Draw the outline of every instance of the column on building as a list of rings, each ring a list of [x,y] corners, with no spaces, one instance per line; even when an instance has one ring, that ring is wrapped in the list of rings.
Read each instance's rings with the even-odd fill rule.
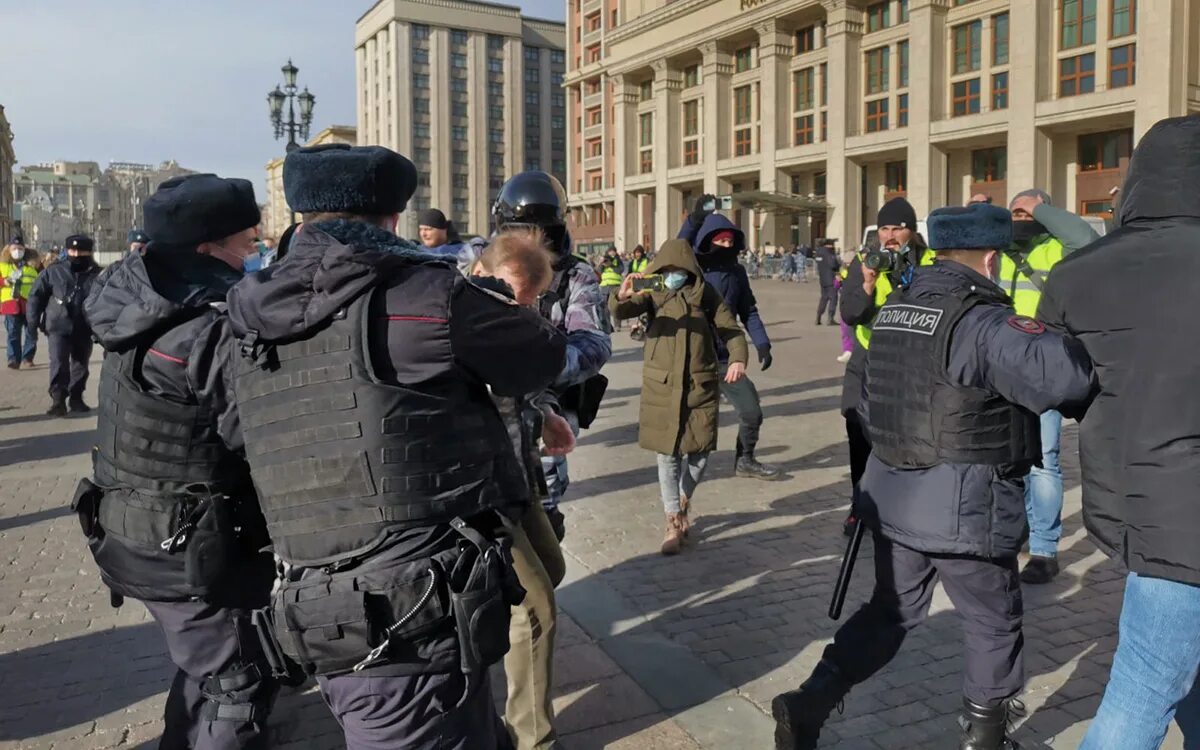
[[[551,144],[554,133],[551,120],[553,98],[552,93],[556,90],[553,84],[550,57],[550,50],[546,48],[541,50],[539,57],[539,112],[540,134],[538,162],[542,170],[552,174],[552,149]]]
[[[407,21],[393,20],[389,25],[390,30],[389,35],[392,52],[392,90],[387,94],[393,102],[393,114],[390,136],[386,141],[386,145],[409,158],[413,159],[412,112],[412,76],[411,71],[412,51],[411,26]],[[417,221],[416,212],[408,212],[401,218],[403,235],[411,238],[417,236]]]
[[[624,74],[612,75],[614,95],[613,110],[613,132],[624,133],[627,137],[615,138],[614,169],[615,176],[614,195],[614,243],[621,251],[629,251],[640,242],[638,196],[626,192],[625,179],[629,172],[632,158],[627,144],[636,130],[636,93],[630,90]]]
[[[488,204],[489,191],[488,187],[489,137],[490,119],[488,115],[488,61],[487,34],[473,31],[468,38],[467,54],[468,76],[468,111],[475,116],[468,118],[468,195],[469,221],[456,224],[456,228],[465,233],[469,232],[486,236],[488,229],[488,219],[490,208]]]
[[[768,192],[788,192],[786,177],[777,167],[777,150],[790,146],[790,117],[791,105],[789,65],[792,55],[792,41],[788,32],[780,27],[777,19],[769,19],[756,27],[759,37],[758,55],[761,72],[760,121],[760,166],[759,189]],[[757,239],[759,245],[769,242],[777,246],[790,241],[790,215],[776,212],[755,219],[763,223]]]
[[[1051,158],[1051,139],[1036,125],[1036,109],[1038,101],[1049,96],[1052,90],[1056,44],[1053,36],[1055,8],[1035,0],[1014,0],[1009,16],[1009,55],[1010,63],[1009,86],[1009,124],[1007,146],[1007,188],[1010,195],[1003,198],[1006,202],[1016,192],[1035,186],[1050,190]]]
[[[1135,116],[1133,137],[1135,143],[1158,121],[1165,118],[1182,116],[1188,114],[1189,74],[1192,65],[1187,64],[1192,31],[1200,22],[1200,10],[1194,0],[1159,0],[1139,3],[1136,33],[1136,84],[1139,88],[1154,87],[1159,93],[1155,96],[1139,96]],[[1108,39],[1107,28],[1103,38]]]
[[[827,64],[824,69],[828,77],[827,201],[831,206],[826,234],[839,239],[841,246],[855,246],[864,223],[861,213],[861,167],[847,158],[845,153],[847,136],[858,131],[861,106],[860,81],[861,38],[863,30],[862,11],[833,0],[825,0],[827,13],[826,36],[828,51]]]
[[[653,134],[653,152],[655,181],[655,247],[659,246],[668,239],[675,236],[682,208],[680,191],[669,186],[668,171],[677,165],[679,161],[675,146],[679,143],[680,121],[680,93],[682,89],[682,72],[673,67],[664,58],[653,62],[655,104]]]
[[[703,43],[700,48],[703,56],[702,75],[704,95],[701,105],[701,118],[703,133],[700,159],[704,167],[704,192],[712,194],[721,193],[718,176],[718,161],[729,158],[731,149],[731,91],[730,80],[733,70],[732,58],[729,52],[723,49],[716,40]]]
[[[432,92],[445,92],[443,96],[430,96],[431,121],[430,176],[430,206],[438,208],[450,215],[452,208],[452,164],[451,110],[450,61],[450,32],[448,28],[433,26],[430,35],[430,83]]]
[[[505,138],[505,176],[510,177],[524,170],[525,153],[524,148],[524,100],[523,46],[521,37],[507,37],[505,42],[504,59],[504,116]]]
[[[929,141],[930,125],[941,116],[946,98],[946,5],[932,0],[917,0],[910,5],[909,28],[909,89],[922,95],[909,96],[907,166],[907,199],[921,218],[934,209],[946,205],[947,159],[945,153]],[[891,66],[893,76],[899,76],[899,64]],[[895,91],[897,80],[889,88]]]

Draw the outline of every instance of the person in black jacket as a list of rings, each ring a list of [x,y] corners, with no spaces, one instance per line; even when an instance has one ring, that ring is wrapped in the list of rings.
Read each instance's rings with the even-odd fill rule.
[[[228,290],[242,278],[243,259],[255,251],[253,238],[260,216],[250,182],[200,173],[167,180],[144,203],[145,224],[155,237],[146,254],[130,253],[101,273],[83,306],[104,351],[93,479],[82,482],[75,506],[86,526],[89,547],[116,602],[125,596],[141,599],[163,632],[177,672],[167,699],[162,749],[226,750],[267,747],[266,720],[276,690],[251,630],[249,610],[267,605],[274,569],[272,556],[260,552],[267,539],[240,444],[226,445],[220,434],[238,419],[226,379],[229,350],[223,307]]]
[[[817,267],[817,273],[821,291],[821,295],[816,316],[816,324],[819,325],[828,305],[828,311],[827,325],[834,325],[834,315],[837,310],[838,292],[836,285],[837,274],[841,266],[840,259],[834,248],[834,242],[825,239],[815,250],[814,257]],[[801,255],[801,263],[805,261]]]
[[[872,598],[839,629],[811,677],[798,689],[773,700],[778,750],[815,749],[821,726],[852,686],[867,679],[894,658],[908,633],[926,617],[939,577],[963,620],[966,648],[961,750],[1012,750],[1017,746],[1007,738],[1007,704],[1023,687],[1022,599],[1016,559],[1027,534],[1024,510],[1024,476],[1040,455],[1038,414],[1051,407],[1079,415],[1092,395],[1092,363],[1079,343],[1015,313],[1010,298],[992,281],[1013,233],[1009,211],[989,205],[938,209],[929,216],[930,239],[939,249],[936,264],[915,270],[912,279],[893,292],[875,317],[866,374],[867,401],[863,409],[873,449],[860,485],[859,510],[874,535],[876,582]]]
[[[1120,619],[1120,636],[1104,698],[1081,746],[1082,750],[1152,750],[1160,746],[1173,716],[1183,730],[1185,747],[1200,747],[1200,504],[1200,454],[1195,450],[1200,424],[1196,387],[1200,352],[1193,320],[1180,303],[1194,299],[1200,268],[1200,115],[1158,122],[1141,138],[1122,187],[1118,229],[1055,264],[1042,293],[1037,317],[1048,325],[1077,335],[1097,364],[1098,394],[1080,427],[1079,441],[1083,491],[1083,520],[1092,542],[1129,569]],[[1148,301],[1143,290],[1154,290]]]
[[[93,343],[83,304],[100,269],[92,258],[94,241],[85,235],[71,235],[64,244],[68,259],[51,265],[38,276],[30,292],[27,313],[29,324],[43,331],[48,337],[51,405],[46,414],[57,417],[66,416],[69,402],[70,412],[83,413],[91,410],[83,399],[89,374],[89,364]]]
[[[335,144],[293,150],[284,161],[283,180],[287,202],[304,217],[285,259],[245,278],[229,295],[229,324],[238,341],[233,373],[241,437],[279,568],[274,601],[274,628],[261,629],[277,653],[314,675],[351,749],[468,750],[497,747],[497,723],[486,672],[508,649],[510,608],[524,597],[513,572],[506,526],[524,515],[531,493],[491,395],[517,397],[548,387],[565,365],[566,337],[535,311],[472,283],[458,271],[455,259],[429,255],[393,231],[416,187],[417,170],[409,160],[386,148]]]

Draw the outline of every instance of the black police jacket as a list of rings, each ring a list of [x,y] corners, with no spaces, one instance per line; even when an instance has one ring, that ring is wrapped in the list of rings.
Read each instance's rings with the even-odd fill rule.
[[[1196,375],[1200,362],[1194,313],[1190,309],[1200,268],[1200,129],[1195,117],[1162,121],[1142,137],[1121,192],[1118,229],[1065,259],[1053,268],[1039,304],[1038,318],[1078,336],[1097,364],[1098,394],[1080,423],[1080,454],[1083,489],[1083,517],[1091,539],[1138,574],[1200,586],[1200,449],[1200,409]]]
[[[88,331],[88,323],[84,313],[84,302],[90,293],[93,282],[100,272],[100,268],[89,258],[89,262],[76,270],[69,260],[61,260],[49,266],[36,279],[30,291],[26,313],[28,323],[50,335],[70,335],[77,331],[85,335]]]
[[[873,451],[860,484],[860,511],[871,522],[877,522],[884,536],[911,548],[934,554],[965,554],[993,558],[1016,556],[1027,535],[1023,477],[998,469],[996,458],[944,460],[921,469],[889,465]],[[942,382],[979,395],[979,405],[994,403],[996,396],[1035,415],[1053,408],[1073,413],[1089,400],[1093,381],[1091,362],[1077,340],[1050,331],[1033,320],[1016,316],[1008,303],[998,301],[974,305],[959,317],[945,349],[945,372],[938,375]],[[933,266],[917,268],[905,297],[911,304],[938,308],[940,300],[974,288],[987,290],[987,298],[1007,300],[993,282],[959,263],[938,260]],[[866,424],[875,432],[872,388],[888,388],[885,370],[874,364],[877,354],[874,337],[867,359],[867,396],[861,409]],[[910,392],[893,396],[912,399],[912,411],[933,415],[932,392]],[[978,447],[981,443],[973,439],[964,445],[949,444],[951,449]]]

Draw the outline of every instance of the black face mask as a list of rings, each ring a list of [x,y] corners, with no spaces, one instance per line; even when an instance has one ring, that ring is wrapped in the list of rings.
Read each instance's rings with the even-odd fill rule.
[[[70,268],[74,271],[80,271],[85,270],[91,266],[94,260],[89,256],[81,256],[79,257],[70,257],[68,260]]]
[[[1048,234],[1047,230],[1041,223],[1034,220],[1028,220],[1024,221],[1013,221],[1013,242],[1019,245],[1027,245],[1038,236]]]

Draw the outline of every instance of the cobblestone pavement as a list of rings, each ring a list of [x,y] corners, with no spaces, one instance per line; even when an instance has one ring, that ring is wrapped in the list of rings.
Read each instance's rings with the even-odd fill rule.
[[[839,402],[841,370],[837,329],[812,324],[817,285],[760,281],[755,286],[775,344],[775,365],[765,374],[750,366],[767,414],[759,456],[786,469],[787,480],[773,483],[732,478],[733,413],[723,408],[721,444],[695,500],[695,544],[676,559],[657,555],[662,523],[653,456],[635,446],[641,351],[618,332],[608,400],[571,462],[572,483],[565,506],[570,573],[559,594],[564,613],[557,659],[558,724],[568,750],[599,748],[657,749],[767,747],[769,700],[806,677],[836,627],[824,615],[844,544],[839,527],[848,506],[847,468]],[[67,505],[78,477],[87,472],[94,418],[44,419],[46,368],[0,374],[0,743],[0,749],[154,747],[171,669],[154,623],[135,601],[113,610]],[[1049,586],[1026,589],[1027,716],[1016,735],[1032,747],[1075,748],[1099,702],[1115,645],[1123,575],[1088,543],[1081,528],[1075,429],[1068,427],[1063,438],[1067,489],[1061,577]],[[879,750],[954,747],[960,686],[961,638],[957,619],[940,589],[928,622],[909,637],[894,664],[852,693],[823,736],[822,748]],[[278,746],[321,750],[341,747],[337,727],[312,689],[283,695],[272,718]],[[869,542],[858,564],[846,612],[866,599],[872,583]],[[1183,743],[1174,728],[1164,748],[1179,750]]]

